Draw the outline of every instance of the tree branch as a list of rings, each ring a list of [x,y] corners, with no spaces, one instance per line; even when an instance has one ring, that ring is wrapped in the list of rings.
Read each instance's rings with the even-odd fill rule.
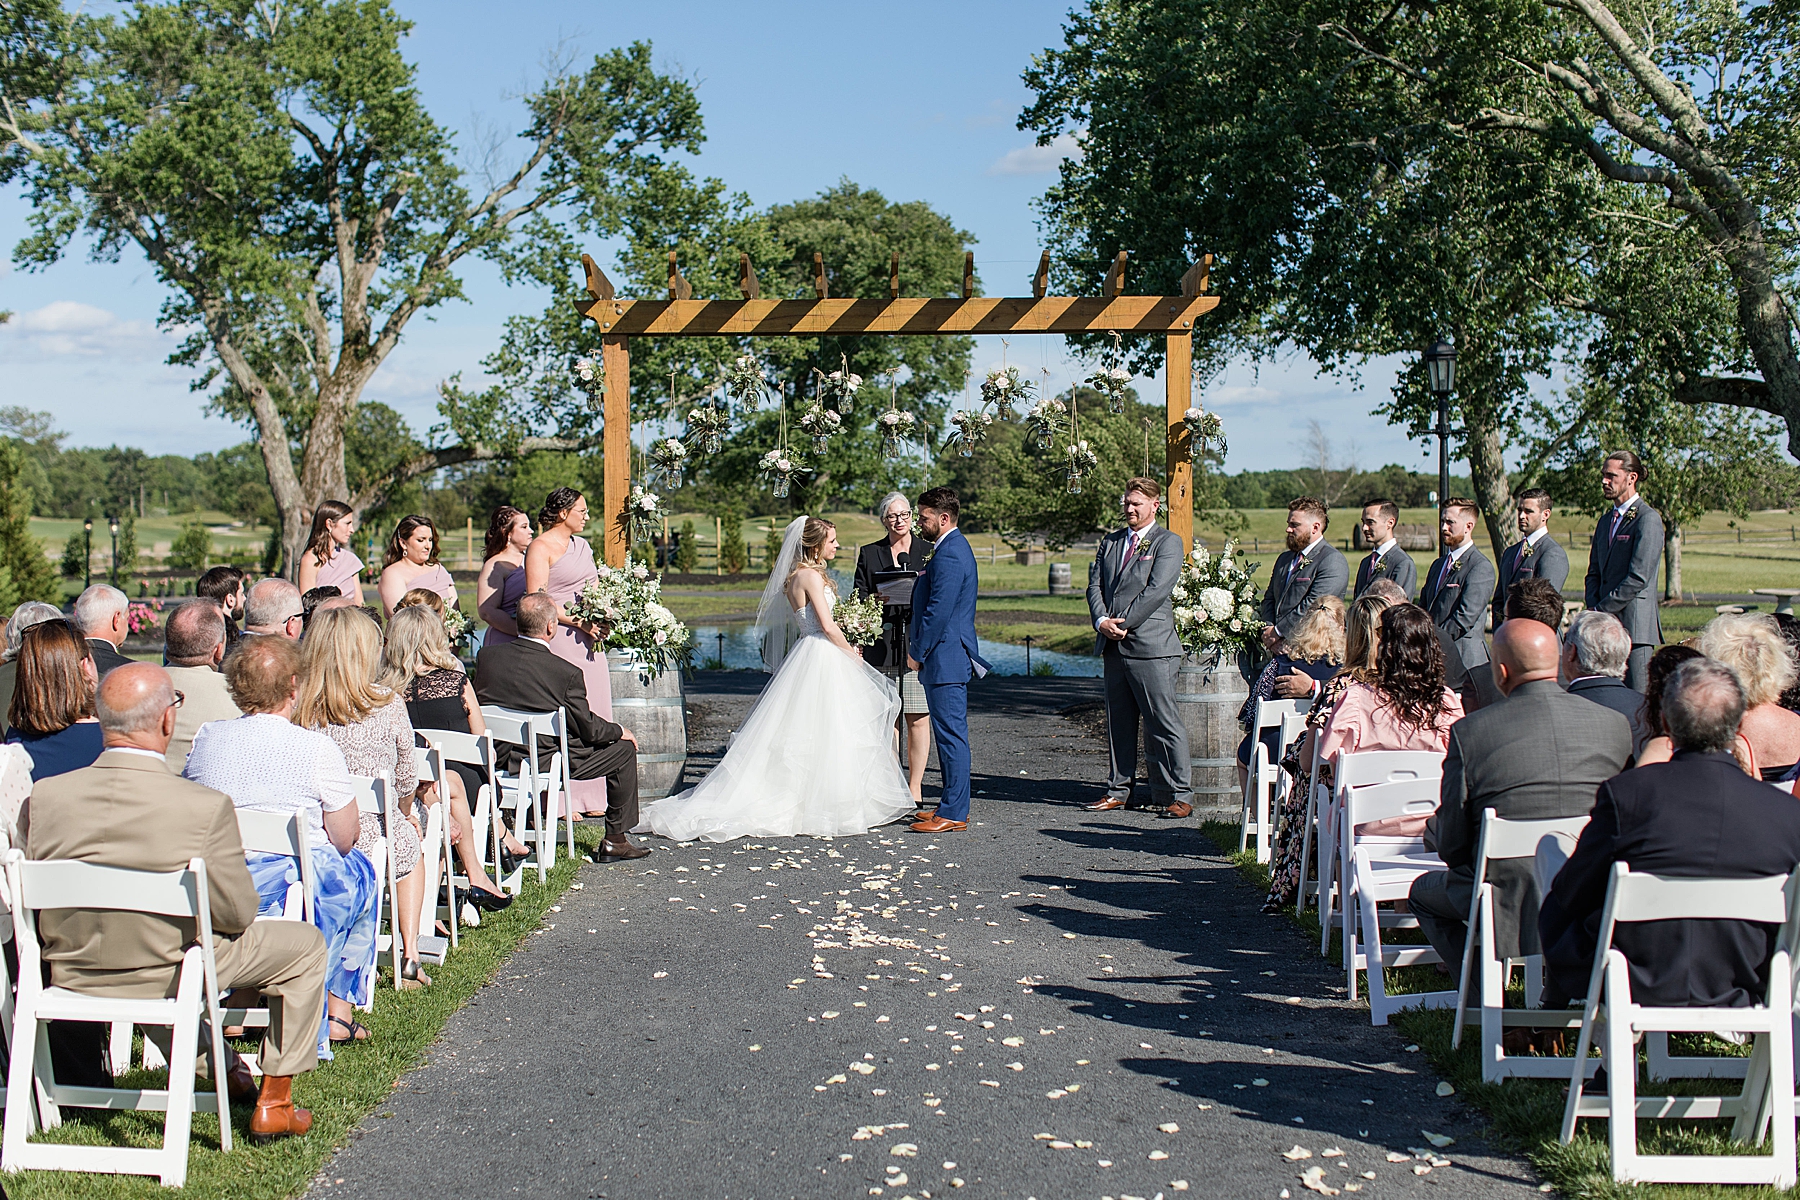
[[[1754,409],[1784,418],[1786,413],[1764,380],[1739,377],[1684,377],[1678,377],[1672,394],[1674,399],[1688,405],[1715,404]]]
[[[522,439],[515,447],[502,448],[479,442],[428,450],[399,464],[369,481],[349,502],[354,510],[360,512],[380,499],[383,494],[395,486],[443,468],[473,461],[492,461],[513,458],[544,450],[582,452],[598,447],[602,440],[599,436],[581,439],[533,436]]]

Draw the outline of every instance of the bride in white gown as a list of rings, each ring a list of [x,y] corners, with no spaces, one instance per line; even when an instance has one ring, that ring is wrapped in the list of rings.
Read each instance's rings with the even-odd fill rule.
[[[763,597],[757,623],[765,663],[774,675],[731,742],[724,758],[696,787],[648,805],[639,828],[679,841],[725,841],[740,837],[857,835],[913,809],[913,799],[895,754],[894,729],[901,704],[894,684],[864,661],[831,619],[836,590],[825,568],[837,551],[836,527],[818,518],[800,517],[790,523]]]

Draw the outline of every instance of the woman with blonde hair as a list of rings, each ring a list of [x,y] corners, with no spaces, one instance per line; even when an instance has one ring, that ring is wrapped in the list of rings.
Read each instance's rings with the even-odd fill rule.
[[[673,840],[727,841],[740,836],[842,836],[861,833],[911,811],[912,796],[897,759],[893,730],[902,705],[895,684],[865,662],[832,619],[837,591],[828,571],[838,549],[835,526],[819,518],[801,517],[790,523],[764,592],[757,623],[766,667],[774,673],[716,768],[695,788],[652,804],[644,810],[644,827]]]
[[[352,509],[342,501],[328,500],[322,502],[315,511],[308,543],[297,565],[296,585],[302,595],[320,587],[338,587],[342,595],[352,598],[358,606],[364,602],[359,576],[365,564],[347,547],[357,528],[357,521]]]
[[[1262,670],[1238,714],[1238,720],[1245,733],[1238,749],[1240,788],[1245,784],[1253,751],[1251,729],[1258,700],[1273,699],[1274,682],[1293,673],[1305,674],[1320,684],[1334,676],[1345,658],[1345,605],[1340,597],[1326,596],[1308,613]],[[1275,753],[1274,733],[1265,730],[1264,738],[1271,755]]]
[[[325,734],[340,747],[351,775],[386,778],[393,786],[386,829],[373,814],[362,814],[357,848],[374,862],[377,840],[385,833],[393,846],[396,907],[395,922],[402,945],[401,988],[427,986],[432,980],[419,969],[417,942],[424,874],[418,871],[422,833],[412,803],[418,784],[414,755],[415,737],[401,695],[374,682],[382,660],[382,634],[374,619],[359,607],[316,610],[301,644],[301,669],[293,722]]]
[[[1771,615],[1759,614],[1723,614],[1709,623],[1700,635],[1697,650],[1733,670],[1745,691],[1747,707],[1739,727],[1740,748],[1748,747],[1748,772],[1770,783],[1790,778],[1800,757],[1800,716],[1780,705],[1780,698],[1800,673],[1792,647]]]
[[[434,729],[471,735],[487,732],[477,699],[459,660],[452,654],[442,622],[426,600],[409,606],[404,599],[389,624],[378,684],[402,696],[415,733],[428,737]],[[493,885],[483,866],[482,848],[474,834],[470,800],[485,782],[474,767],[460,763],[445,763],[452,842],[470,884],[469,899],[479,910],[492,911],[507,908],[512,898]],[[503,825],[502,870],[508,872],[529,852]],[[437,785],[426,782],[419,787],[418,797],[427,805],[437,802]]]

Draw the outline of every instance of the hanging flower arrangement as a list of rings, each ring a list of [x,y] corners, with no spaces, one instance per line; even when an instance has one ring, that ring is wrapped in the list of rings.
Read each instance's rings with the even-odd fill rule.
[[[1131,375],[1129,371],[1120,366],[1097,369],[1086,381],[1105,401],[1109,412],[1116,415],[1124,412]]]
[[[1098,466],[1098,456],[1086,440],[1071,441],[1065,449],[1066,461],[1067,487],[1069,494],[1080,494],[1082,490],[1082,477],[1093,470]]]
[[[828,374],[814,370],[820,377],[818,395],[819,401],[835,412],[840,414],[848,412],[856,394],[863,382],[862,377],[849,371],[847,363],[847,355],[841,355],[841,368]]]
[[[758,359],[751,355],[741,355],[734,360],[724,382],[724,387],[728,395],[737,401],[742,411],[752,411],[759,407],[767,384]]]
[[[829,438],[841,429],[842,419],[838,412],[815,402],[801,415],[799,422],[801,429],[812,437],[814,453],[822,456],[827,448]]]
[[[648,451],[650,459],[672,483],[677,484],[689,453],[688,449],[682,441],[676,438],[671,437],[658,439],[652,443]]]
[[[575,385],[589,396],[591,402],[598,403],[604,394],[604,371],[601,361],[586,357],[575,359],[572,372]]]
[[[1014,404],[1023,405],[1029,403],[1036,384],[1023,378],[1016,367],[1004,366],[989,372],[981,387],[981,394],[984,402],[992,403],[1000,416],[1009,416]]]
[[[803,469],[803,465],[789,455],[787,449],[778,447],[765,453],[758,462],[758,470],[770,483],[773,495],[779,498],[788,496],[793,477]]]
[[[892,408],[876,418],[883,437],[883,453],[885,458],[892,459],[900,457],[902,440],[912,435],[916,422],[913,413]]]
[[[1027,430],[1039,448],[1050,449],[1062,431],[1068,412],[1067,406],[1059,398],[1047,396],[1035,401],[1026,418]]]
[[[730,424],[729,413],[723,408],[709,402],[704,402],[689,411],[687,418],[689,444],[693,452],[710,455],[719,453],[722,448],[724,434],[728,431]]]
[[[663,516],[658,496],[641,485],[634,485],[627,500],[624,518],[630,543],[651,541],[658,530]]]
[[[959,448],[962,457],[972,457],[976,446],[980,445],[986,438],[995,419],[994,415],[982,410],[962,410],[951,414],[952,436]]]
[[[1225,453],[1227,448],[1220,418],[1215,414],[1204,412],[1200,407],[1190,407],[1184,413],[1183,424],[1189,433],[1193,443],[1192,452],[1196,457],[1215,446],[1220,454]]]

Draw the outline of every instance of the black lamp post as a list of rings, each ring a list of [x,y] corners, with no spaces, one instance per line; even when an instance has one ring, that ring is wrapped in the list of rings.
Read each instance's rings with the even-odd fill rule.
[[[1428,372],[1429,386],[1437,402],[1437,422],[1434,430],[1439,442],[1439,477],[1438,500],[1440,534],[1448,496],[1448,439],[1452,432],[1449,423],[1449,399],[1454,386],[1457,351],[1449,341],[1438,340],[1425,352],[1424,359]]]
[[[91,544],[93,528],[93,521],[91,517],[84,520],[84,590],[91,585]]]
[[[112,540],[112,549],[109,579],[113,586],[118,586],[118,544],[119,520],[117,516],[109,517],[109,524]]]

